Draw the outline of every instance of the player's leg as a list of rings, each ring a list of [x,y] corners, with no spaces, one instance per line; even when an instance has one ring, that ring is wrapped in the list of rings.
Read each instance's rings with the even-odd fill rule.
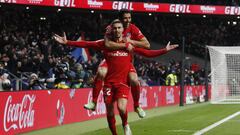
[[[107,65],[106,61],[104,59],[100,64],[98,68],[98,70],[96,76],[94,80],[94,84],[92,94],[93,92],[92,97],[92,101],[91,101],[87,104],[84,105],[84,108],[90,110],[95,110],[96,108],[96,106],[98,98],[99,95],[101,90],[102,90],[104,82],[104,79],[107,73],[108,68]]]
[[[112,87],[110,86],[104,86],[103,91],[104,101],[106,105],[107,113],[107,117],[108,125],[112,133],[112,135],[117,135],[116,129],[116,125],[115,125],[116,123],[114,111],[114,100],[113,98],[114,94],[112,90]]]
[[[116,123],[114,111],[114,104],[112,103],[106,103],[107,115],[107,117],[108,125],[111,131],[112,135],[117,135],[116,127]]]
[[[128,119],[127,104],[127,99],[125,98],[121,98],[117,100],[118,108],[120,116],[122,120],[122,125],[124,129],[124,134],[127,135],[132,135],[130,127],[128,123]]]
[[[104,79],[107,73],[107,67],[99,67],[97,73],[96,77],[94,81],[93,94],[92,102],[93,101],[95,103],[97,103],[97,100],[101,90],[102,90],[104,82]]]
[[[122,125],[123,127],[128,124],[127,121],[128,116],[127,109],[127,99],[125,98],[119,98],[117,101],[118,110],[121,118],[122,120]]]
[[[117,99],[117,105],[120,116],[122,121],[122,125],[124,129],[124,134],[127,135],[132,135],[130,127],[128,123],[128,118],[127,105],[129,93],[129,89],[130,90],[128,86],[122,85],[123,86],[118,86],[116,89],[116,94],[115,99]]]
[[[146,114],[142,108],[141,108],[139,104],[140,94],[140,85],[136,71],[133,65],[132,66],[129,73],[129,79],[131,86],[131,91],[133,99],[134,104],[134,108],[135,112],[139,115],[140,118],[144,118],[146,115]]]

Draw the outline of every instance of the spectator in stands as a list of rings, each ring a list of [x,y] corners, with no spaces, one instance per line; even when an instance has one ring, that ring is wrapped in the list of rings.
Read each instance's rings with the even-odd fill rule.
[[[11,83],[8,77],[9,77],[9,74],[5,73],[1,74],[0,75],[0,91],[12,91],[12,88]]]
[[[70,88],[71,82],[69,81],[73,80],[72,77],[71,73],[70,75],[69,64],[66,62],[62,62],[64,63],[59,63],[56,67],[54,71],[54,74],[56,78],[54,81],[55,88],[59,89],[63,89]]]
[[[44,82],[41,82],[39,79],[37,74],[33,73],[30,75],[29,82],[29,88],[27,89],[32,90],[39,90],[46,89],[45,85],[44,87]]]
[[[175,86],[178,82],[176,74],[176,71],[174,70],[172,70],[170,74],[167,75],[166,80],[166,85],[169,86]]]
[[[74,88],[83,88],[84,86],[84,79],[86,75],[86,74],[83,69],[82,65],[80,63],[76,63],[78,64],[75,64],[74,69],[75,73],[74,78],[71,82],[71,87]]]

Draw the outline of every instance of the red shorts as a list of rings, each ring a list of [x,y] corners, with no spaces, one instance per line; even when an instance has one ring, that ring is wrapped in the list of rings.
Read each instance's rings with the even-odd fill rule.
[[[128,85],[121,83],[119,84],[105,85],[103,89],[104,100],[106,104],[108,104],[112,103],[116,100],[120,98],[124,98],[128,99],[130,88]]]
[[[108,68],[108,67],[107,63],[105,59],[103,59],[99,65],[99,67],[103,67]],[[129,72],[132,72],[137,73],[135,68],[132,63],[131,63]]]

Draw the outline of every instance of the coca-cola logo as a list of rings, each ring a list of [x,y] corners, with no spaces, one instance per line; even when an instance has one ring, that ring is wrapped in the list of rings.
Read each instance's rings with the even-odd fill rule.
[[[200,6],[200,10],[204,13],[214,13],[216,10],[217,9],[213,6]]]
[[[146,10],[157,11],[155,10],[159,9],[159,5],[154,4],[150,3],[151,4],[145,3],[144,2],[144,7]]]
[[[37,96],[33,95],[26,94],[20,103],[14,103],[13,98],[11,95],[7,99],[4,111],[4,116],[3,120],[4,130],[7,132],[12,129],[14,130],[18,129],[22,129],[32,127],[34,126],[34,118],[35,110],[33,110],[33,105]]]
[[[88,111],[88,115],[89,117],[97,115],[101,115],[106,114],[106,109],[103,96],[103,92],[101,91],[98,98],[97,103],[96,110],[94,111],[89,111],[88,109],[87,113]],[[92,92],[89,92],[88,97],[88,102],[91,102],[92,100]]]

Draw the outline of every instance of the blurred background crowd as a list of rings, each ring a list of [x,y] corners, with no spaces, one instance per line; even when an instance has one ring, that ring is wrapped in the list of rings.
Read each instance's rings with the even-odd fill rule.
[[[82,10],[65,10],[61,11],[55,9],[30,7],[32,8],[26,10],[26,7],[20,6],[13,8],[10,6],[2,6],[0,9],[1,14],[0,19],[0,75],[2,84],[0,89],[9,90],[23,89],[25,90],[34,89],[77,88],[92,87],[92,82],[97,68],[103,57],[101,53],[90,49],[89,51],[91,59],[85,61],[82,57],[77,58],[72,55],[76,48],[57,44],[52,38],[53,33],[61,34],[65,31],[69,40],[78,40],[80,37],[85,40],[95,40],[103,38],[106,26],[117,16],[117,12],[110,13],[102,11],[97,12],[93,12]],[[144,13],[132,13],[133,23],[137,25],[150,42],[154,42],[160,45],[158,48],[165,46],[168,41],[180,44],[182,43],[182,37],[185,37],[186,53],[202,58],[205,56],[205,45],[220,45],[224,46],[229,45],[239,45],[239,22],[237,18],[220,16],[211,16],[203,17],[200,15],[189,15],[155,14],[151,15]],[[168,62],[163,62],[145,58],[141,56],[135,56],[134,64],[140,79],[141,84],[145,86],[164,85],[179,85],[181,62],[170,58]],[[185,67],[185,76],[184,82],[188,85],[204,85],[204,70],[202,66],[195,63],[192,63]],[[225,2],[234,3],[234,0],[226,1],[210,1],[210,4],[218,4]],[[181,46],[179,49],[174,51],[181,51]],[[190,3],[195,0],[185,2]],[[162,2],[163,0],[157,0]]]

